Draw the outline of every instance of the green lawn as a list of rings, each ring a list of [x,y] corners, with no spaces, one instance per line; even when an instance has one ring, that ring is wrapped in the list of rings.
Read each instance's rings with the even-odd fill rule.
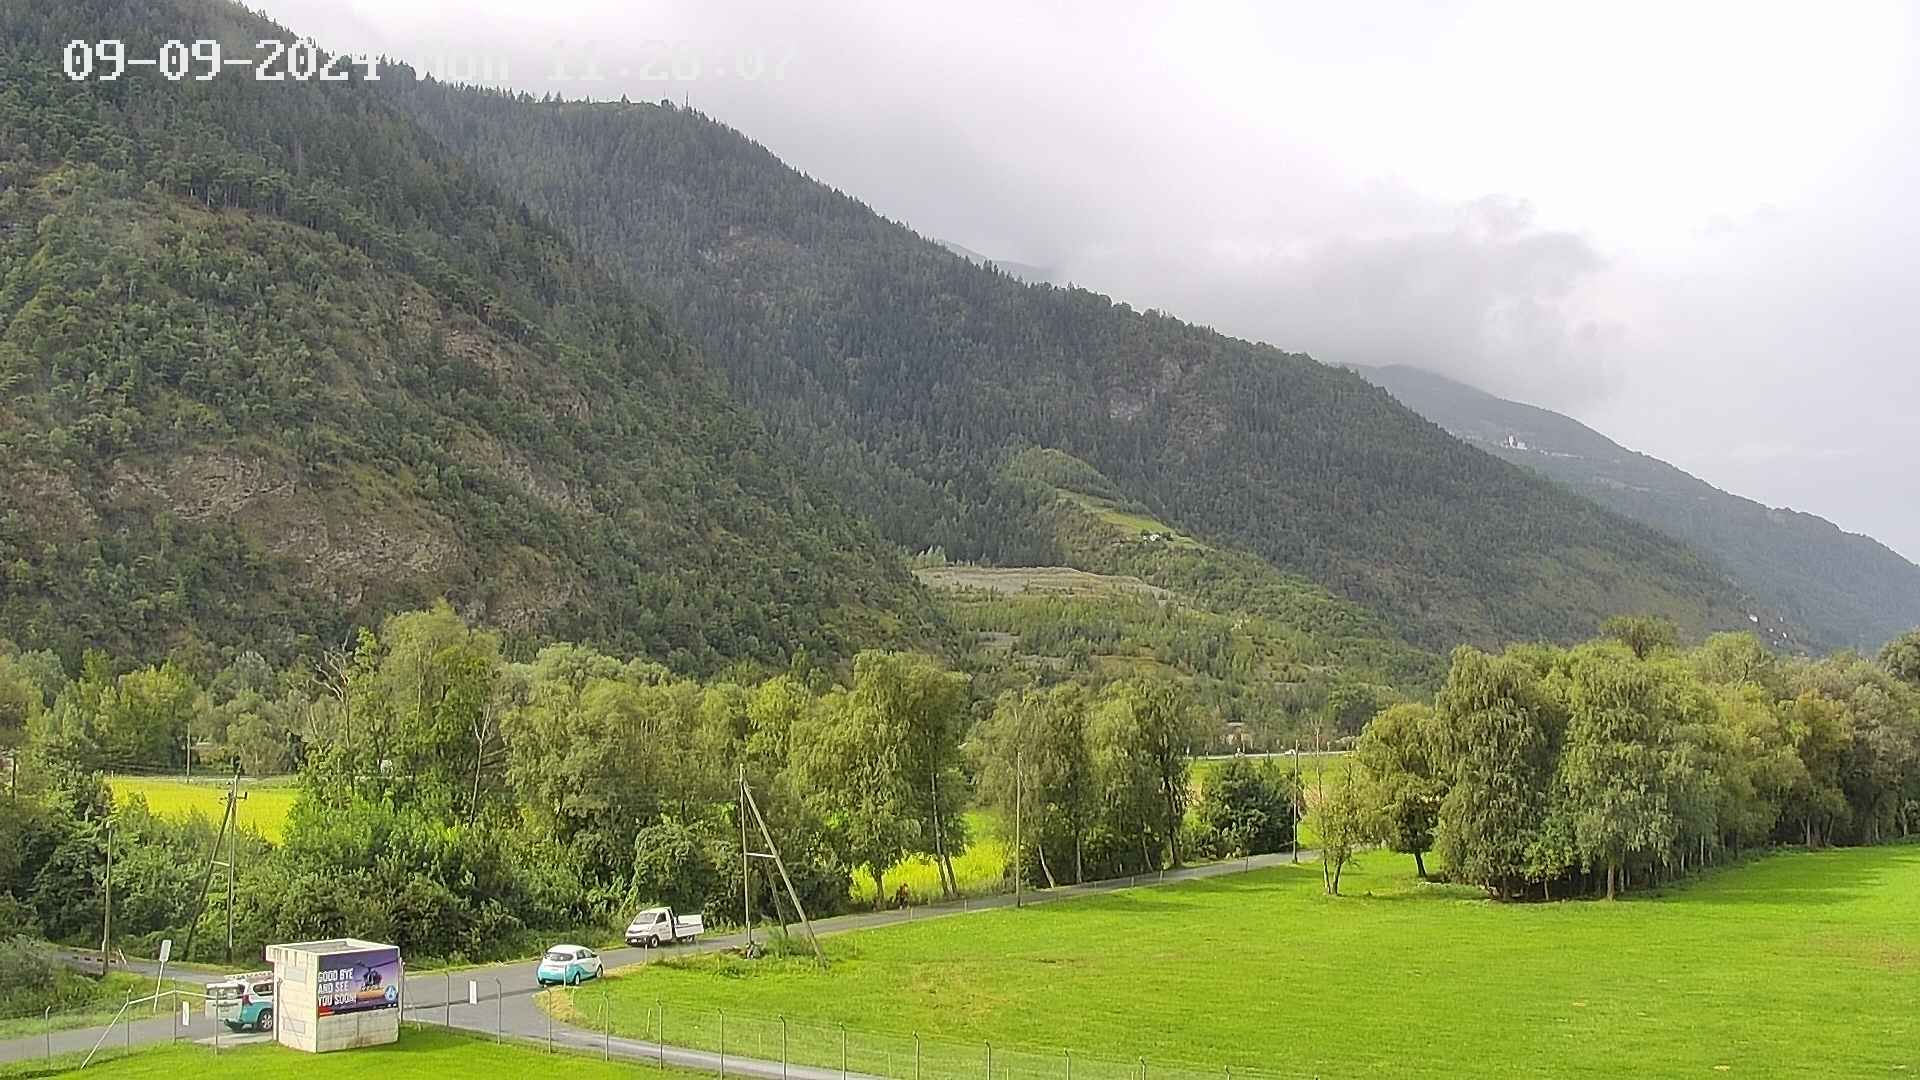
[[[78,1059],[57,1062],[31,1061],[0,1066],[0,1076],[15,1080],[38,1076],[72,1075],[105,1080],[170,1080],[188,1074],[196,1080],[296,1080],[443,1080],[449,1076],[469,1080],[521,1080],[541,1072],[567,1076],[568,1080],[629,1080],[636,1075],[664,1076],[678,1080],[704,1075],[673,1069],[665,1071],[621,1060],[605,1062],[592,1055],[565,1053],[550,1055],[538,1048],[427,1028],[403,1027],[399,1043],[317,1056],[265,1043],[221,1050],[186,1043],[140,1048],[126,1056],[118,1046],[105,1050],[105,1060],[97,1059],[82,1072],[77,1072]]]
[[[969,1047],[1065,1048],[1081,1059],[1185,1061],[1328,1077],[1577,1076],[1894,1076],[1920,1067],[1920,845],[1771,856],[1659,895],[1636,895],[1619,902],[1497,905],[1461,889],[1413,884],[1405,858],[1373,854],[1347,873],[1345,899],[1324,898],[1316,865],[889,927],[830,939],[831,972],[819,974],[803,961],[692,957],[630,970],[553,1003],[596,1019],[608,1007],[616,1030],[640,1036],[655,1029],[655,1002],[667,1003],[669,1039],[712,1045],[717,1035],[712,1009],[725,1008],[730,1040],[767,1039],[777,1023],[748,1016],[805,1018],[812,1027],[937,1034]],[[838,1066],[835,1040],[815,1038],[794,1053]]]
[[[183,818],[197,810],[217,825],[224,811],[228,783],[223,779],[196,780],[190,783],[178,778],[114,776],[107,783],[117,799],[137,794],[143,796],[152,812],[160,817]],[[237,819],[242,827],[250,827],[269,840],[277,842],[297,794],[296,789],[285,779],[252,780],[242,779],[241,790],[245,797],[238,805]]]

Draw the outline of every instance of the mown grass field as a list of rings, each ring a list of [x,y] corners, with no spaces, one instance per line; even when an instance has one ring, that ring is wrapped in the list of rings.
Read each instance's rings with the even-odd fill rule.
[[[39,1059],[0,1066],[0,1076],[16,1080],[38,1076],[72,1075],[109,1080],[169,1080],[189,1074],[197,1080],[296,1080],[444,1080],[447,1076],[470,1080],[521,1080],[539,1074],[565,1075],[570,1080],[628,1080],[641,1070],[648,1076],[663,1076],[661,1070],[620,1060],[609,1062],[584,1054],[548,1054],[536,1048],[428,1028],[403,1027],[399,1043],[317,1056],[265,1043],[225,1049],[216,1054],[212,1048],[186,1043],[136,1048],[129,1056],[118,1047],[104,1047],[104,1060],[98,1058],[82,1072],[76,1071],[79,1060],[56,1060],[51,1067]],[[707,1075],[668,1069],[663,1075],[674,1080]]]
[[[1331,1077],[1911,1076],[1920,1059],[1920,845],[1774,855],[1656,895],[1634,895],[1619,902],[1497,905],[1457,888],[1413,884],[1404,858],[1372,854],[1346,875],[1346,898],[1323,897],[1316,865],[876,929],[829,939],[833,968],[824,974],[799,959],[688,958],[630,970],[557,1004],[597,1018],[607,1007],[616,1031],[645,1035],[657,1000],[670,1005],[675,1041],[711,1038],[697,1018],[726,1008],[731,1031],[751,1030],[748,1014],[1028,1048],[1058,1048],[1097,1058],[1183,1061]]]
[[[185,818],[197,810],[217,825],[224,811],[227,788],[225,780],[194,781],[190,783],[178,778],[114,776],[107,781],[116,799],[124,799],[136,794],[143,796],[154,815],[170,818]],[[267,839],[277,842],[297,793],[288,780],[243,780],[240,788],[246,796],[238,805],[237,818],[242,828],[251,828]]]

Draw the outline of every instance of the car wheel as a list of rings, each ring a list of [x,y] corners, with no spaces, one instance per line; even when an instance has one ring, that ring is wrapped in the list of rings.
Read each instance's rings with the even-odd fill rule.
[[[273,1030],[274,1022],[274,1013],[272,1009],[264,1009],[258,1016],[255,1026],[256,1031],[269,1032]]]
[[[649,935],[646,941],[646,947],[650,949],[658,948],[661,943],[657,935]]]

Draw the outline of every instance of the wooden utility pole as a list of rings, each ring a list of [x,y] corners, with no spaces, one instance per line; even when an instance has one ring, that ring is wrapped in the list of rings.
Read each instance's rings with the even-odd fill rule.
[[[103,980],[108,973],[110,965],[112,928],[112,827],[110,819],[105,825],[105,839],[104,912],[101,950],[102,964],[101,973]]]
[[[1297,736],[1294,751],[1294,781],[1291,800],[1293,814],[1292,851],[1291,861],[1297,865],[1299,859],[1300,801],[1304,794],[1304,781],[1299,759],[1299,741]]]
[[[819,966],[824,969],[828,966],[811,922],[797,893],[781,855],[749,786],[743,781],[741,787],[748,807],[768,848],[767,856],[773,860],[797,914],[805,929]]]
[[[233,822],[233,827],[225,830],[228,839],[226,915],[226,935],[225,958],[230,967],[232,961],[234,941],[234,912],[236,896],[237,858],[237,822]],[[239,770],[237,764],[230,785],[228,804],[228,817],[233,818],[237,812]]]
[[[743,919],[748,947],[748,955],[752,954],[754,943],[751,892],[750,851],[748,842],[747,801],[746,796],[747,788],[743,762],[739,765],[738,778],[738,813],[740,825]]]
[[[1016,745],[1015,754],[1016,809],[1016,840],[1014,856],[1015,899],[1017,908],[1023,906],[1024,849],[1023,844],[1023,782],[1021,750]]]
[[[213,870],[218,863],[221,845],[226,841],[235,818],[237,789],[237,772],[234,782],[230,789],[220,831],[211,849],[188,923],[185,949],[181,955],[183,962],[190,961],[193,954],[192,949],[197,932],[198,921],[202,913]],[[229,903],[229,915],[232,909]]]

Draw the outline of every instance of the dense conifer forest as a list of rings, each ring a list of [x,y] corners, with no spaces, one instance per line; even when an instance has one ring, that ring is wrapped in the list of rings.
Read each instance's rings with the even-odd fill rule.
[[[394,85],[409,113],[671,312],[727,371],[736,394],[764,412],[778,439],[812,462],[898,544],[1007,565],[1055,560],[1048,534],[1027,522],[1021,493],[1004,488],[997,466],[1022,448],[1056,448],[1086,462],[1172,524],[1249,552],[1383,614],[1404,635],[1430,648],[1541,637],[1565,641],[1593,631],[1623,605],[1668,615],[1692,631],[1748,625],[1749,606],[1720,570],[1678,543],[1459,443],[1353,374],[1078,289],[1028,284],[967,260],[789,167],[737,131],[674,105],[561,103],[405,79]]]
[[[785,460],[755,415],[733,403],[686,337],[573,252],[565,239],[429,138],[372,82],[69,80],[59,68],[63,45],[115,26],[135,55],[170,37],[224,37],[240,50],[274,29],[225,4],[131,5],[101,1],[9,11],[0,106],[0,440],[0,620],[22,645],[53,647],[73,663],[87,646],[151,654],[259,650],[273,657],[344,640],[352,626],[443,595],[525,644],[565,636],[647,653],[681,670],[712,670],[736,660],[780,666],[798,649],[844,660],[862,645],[930,640],[921,599],[895,553],[806,470]]]

